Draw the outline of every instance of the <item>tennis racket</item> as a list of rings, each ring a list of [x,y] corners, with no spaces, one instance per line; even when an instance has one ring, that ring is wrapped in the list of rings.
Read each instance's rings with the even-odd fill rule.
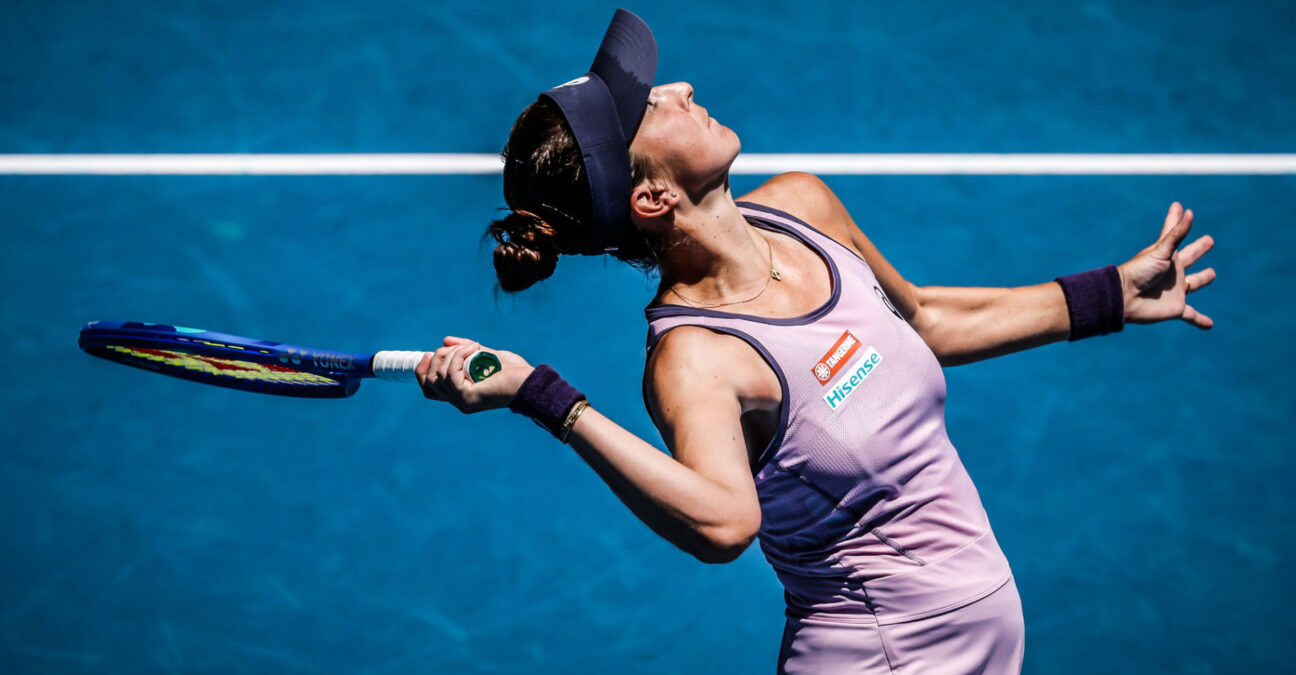
[[[381,351],[371,354],[349,353],[312,349],[191,328],[154,323],[97,321],[86,324],[80,332],[79,346],[89,354],[134,367],[201,383],[266,394],[313,398],[340,398],[352,396],[365,378],[377,378],[391,381],[412,382],[416,380],[415,369],[426,351]],[[480,349],[465,360],[465,372],[475,382],[480,382],[502,368],[498,356]]]

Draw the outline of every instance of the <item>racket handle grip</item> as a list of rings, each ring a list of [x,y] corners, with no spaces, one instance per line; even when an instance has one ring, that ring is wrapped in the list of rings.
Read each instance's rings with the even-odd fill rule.
[[[427,352],[419,351],[406,351],[384,350],[374,354],[371,361],[371,368],[375,377],[385,380],[400,382],[412,382],[416,380],[415,369]],[[479,350],[466,359],[464,365],[465,373],[475,382],[479,382],[494,374],[502,367],[498,357],[489,351]]]
[[[375,377],[385,380],[399,382],[412,382],[416,381],[415,369],[426,353],[422,351],[404,351],[387,350],[377,352],[372,356],[371,368]]]

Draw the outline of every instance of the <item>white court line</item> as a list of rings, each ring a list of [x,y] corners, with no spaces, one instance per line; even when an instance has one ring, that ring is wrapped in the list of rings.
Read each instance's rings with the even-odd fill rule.
[[[730,173],[750,175],[771,175],[787,171],[804,171],[824,175],[1275,175],[1296,174],[1296,154],[830,154],[745,154],[738,157]],[[0,154],[0,175],[406,175],[499,174],[502,161],[495,154],[393,154]]]

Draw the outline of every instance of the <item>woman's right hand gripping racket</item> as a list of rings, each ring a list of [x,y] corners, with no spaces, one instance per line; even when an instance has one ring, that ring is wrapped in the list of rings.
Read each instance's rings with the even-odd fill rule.
[[[464,413],[507,407],[518,390],[533,369],[523,358],[511,352],[484,348],[473,340],[449,336],[444,339],[444,346],[422,358],[415,369],[415,376],[426,398],[448,402]]]

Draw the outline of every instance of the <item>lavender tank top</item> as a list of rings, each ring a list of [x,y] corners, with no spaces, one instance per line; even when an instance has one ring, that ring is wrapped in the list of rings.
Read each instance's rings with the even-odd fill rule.
[[[767,447],[752,464],[762,512],[760,546],[785,588],[788,616],[846,623],[898,623],[961,607],[993,592],[1010,579],[1010,568],[993,535],[979,496],[947,435],[944,418],[945,380],[935,355],[889,301],[868,264],[854,252],[795,217],[773,208],[742,202],[739,209],[753,226],[792,236],[819,254],[831,273],[832,294],[822,307],[797,318],[775,319],[671,305],[647,308],[649,353],[666,332],[687,324],[742,338],[762,355],[782,383],[781,423]]]

